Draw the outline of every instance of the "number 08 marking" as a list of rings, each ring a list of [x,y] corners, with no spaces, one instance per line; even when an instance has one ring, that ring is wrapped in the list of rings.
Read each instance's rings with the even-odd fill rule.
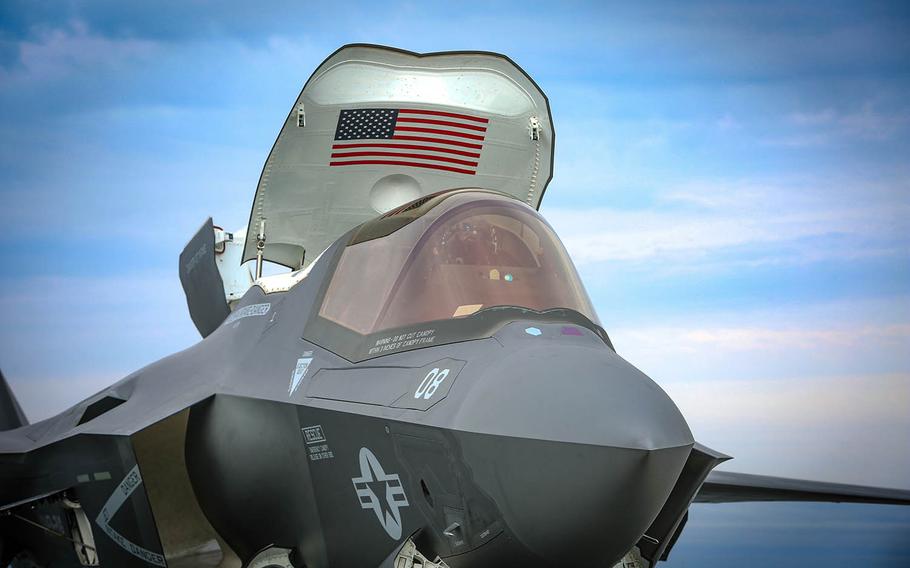
[[[433,396],[440,385],[447,377],[450,371],[448,368],[440,370],[439,368],[433,368],[425,377],[414,394],[414,398],[428,400]]]

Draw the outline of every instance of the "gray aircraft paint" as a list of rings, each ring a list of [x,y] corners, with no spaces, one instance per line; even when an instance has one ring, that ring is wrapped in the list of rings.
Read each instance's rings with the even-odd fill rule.
[[[295,268],[308,263],[341,234],[380,213],[432,193],[457,187],[485,187],[505,192],[537,208],[552,177],[555,136],[549,104],[545,94],[520,67],[503,55],[483,52],[449,52],[421,54],[369,45],[348,45],[328,57],[308,79],[287,117],[262,170],[251,210],[244,259],[249,260],[256,256],[256,234],[263,219],[266,224],[265,259]],[[415,101],[416,88],[400,80],[386,85],[359,80],[338,81],[356,69],[363,73],[406,71],[412,73],[412,84],[434,70],[439,80],[453,79],[445,97],[461,97],[460,112],[490,119],[482,148],[471,149],[480,155],[474,176],[423,168],[400,168],[393,173],[368,168],[328,167],[329,155],[325,150],[330,144],[341,110],[378,106],[431,108],[444,102],[429,95]],[[539,126],[536,139],[528,136],[532,118]],[[511,97],[517,101],[510,109],[496,103]],[[388,100],[387,94],[398,89],[399,100]]]
[[[696,444],[683,416],[659,386],[616,353],[604,331],[582,316],[563,310],[543,312],[496,310],[476,315],[471,338],[346,358],[310,334],[322,293],[351,234],[342,235],[326,250],[305,279],[288,291],[269,294],[251,287],[228,318],[194,346],[149,365],[53,418],[0,433],[0,508],[50,526],[66,526],[61,492],[76,500],[96,520],[133,470],[142,475],[107,522],[123,539],[109,538],[102,524],[95,523],[95,539],[103,566],[134,567],[156,565],[158,555],[175,564],[184,552],[165,536],[170,493],[150,489],[166,487],[171,475],[190,486],[186,506],[198,512],[200,534],[216,534],[244,562],[271,545],[293,550],[294,561],[311,567],[386,566],[409,536],[429,557],[438,554],[452,566],[609,566],[636,544],[650,561],[664,558],[685,523],[685,513],[692,499],[715,500],[808,498],[839,501],[909,503],[910,493],[768,478],[707,475],[725,456]],[[23,525],[6,514],[0,518],[4,554],[21,548],[33,551],[41,563],[77,567],[72,544]],[[148,444],[147,436],[165,425],[176,425],[175,446]],[[170,451],[166,461],[156,462],[158,451]],[[193,266],[209,266],[201,256]]]
[[[166,566],[164,556],[158,553],[150,551],[130,541],[114,529],[111,525],[113,518],[121,508],[125,502],[141,484],[142,480],[138,465],[136,465],[128,473],[112,493],[100,511],[95,521],[102,531],[122,548],[134,556],[150,564],[157,566]]]
[[[199,332],[204,337],[211,333],[229,314],[233,315],[222,293],[223,281],[216,265],[214,249],[214,227],[212,218],[208,218],[185,247],[179,257],[178,272],[182,286],[184,290],[191,319]]]
[[[401,540],[402,530],[401,510],[410,505],[398,474],[385,471],[375,454],[368,447],[362,447],[359,452],[360,475],[351,480],[358,498],[363,509],[370,510],[376,515],[377,519],[390,538],[396,541]],[[377,484],[378,491],[373,491],[372,484]]]

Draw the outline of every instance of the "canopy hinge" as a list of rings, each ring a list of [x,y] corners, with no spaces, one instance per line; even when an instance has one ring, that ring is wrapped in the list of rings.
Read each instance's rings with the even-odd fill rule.
[[[234,237],[233,233],[228,232],[217,226],[214,226],[214,249],[216,254],[221,254],[225,252],[227,244],[234,241]]]
[[[530,171],[530,184],[526,200],[527,204],[536,207],[540,206],[535,201],[535,195],[540,169],[540,159],[541,147],[540,137],[542,126],[539,118],[535,116],[530,116],[529,121],[528,130],[530,139],[534,147],[534,154],[531,173]]]
[[[256,260],[256,278],[258,279],[262,277],[264,251],[266,242],[265,225],[265,219],[261,219],[259,231],[257,235],[256,247],[257,251]]]
[[[538,141],[540,138],[540,134],[542,127],[539,118],[535,116],[531,116],[529,120],[529,125],[528,127],[530,140],[534,141]]]

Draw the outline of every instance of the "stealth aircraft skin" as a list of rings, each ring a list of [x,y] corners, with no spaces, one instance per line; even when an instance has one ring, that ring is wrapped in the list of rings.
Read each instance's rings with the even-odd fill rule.
[[[561,242],[537,210],[552,173],[554,132],[547,98],[530,77],[503,55],[475,52],[416,54],[378,46],[348,45],[319,65],[296,101],[263,168],[247,229],[229,233],[206,222],[180,256],[180,274],[193,320],[204,339],[192,347],[149,365],[53,418],[29,425],[4,379],[0,384],[0,566],[76,567],[221,566],[318,568],[544,566],[651,566],[666,558],[684,527],[690,503],[753,500],[804,500],[909,504],[910,492],[710,471],[728,457],[696,443],[680,410],[657,384],[616,353]],[[292,272],[264,277],[247,269],[248,262],[285,264]]]

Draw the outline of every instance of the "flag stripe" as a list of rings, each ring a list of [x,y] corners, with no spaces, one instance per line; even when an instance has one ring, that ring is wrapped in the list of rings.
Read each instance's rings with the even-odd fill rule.
[[[400,131],[405,132],[415,132],[451,136],[456,136],[480,141],[484,141],[484,136],[452,131],[418,127],[402,126],[396,126],[395,129],[396,133]]]
[[[401,140],[425,142],[432,142],[480,150],[482,149],[482,145],[478,144],[454,140],[449,140],[430,137],[406,135],[399,135],[393,135],[392,139],[397,140]]]
[[[479,122],[485,124],[489,122],[489,119],[485,118],[466,115],[442,111],[425,110],[417,109],[399,109],[399,115],[403,113],[410,114],[420,114],[434,116],[441,116],[450,118],[454,118]]]
[[[365,109],[345,109],[340,111],[328,166],[388,165],[431,169],[476,176],[489,119],[475,117],[452,112],[409,109],[369,108]]]
[[[353,144],[337,144],[333,145],[332,149],[378,148],[404,149],[413,150],[420,150],[446,153],[474,158],[479,158],[480,154],[475,152],[471,152],[449,148],[437,147],[424,145],[412,144],[378,143],[355,143]],[[431,140],[436,141],[436,139]]]
[[[442,156],[423,154],[374,151],[363,151],[361,152],[348,152],[332,153],[330,157],[335,158],[366,157],[370,156],[397,157],[430,160],[476,167],[478,162],[464,160]]]
[[[331,166],[366,165],[398,165],[427,168],[447,171],[470,175],[475,175],[475,171],[471,170],[441,165],[416,162],[389,160],[356,160],[354,161],[332,162],[328,163]]]
[[[482,132],[486,132],[486,126],[481,126],[434,119],[418,118],[408,118],[399,116],[397,120],[398,123],[406,122],[409,123],[418,123],[452,127],[460,128]]]

